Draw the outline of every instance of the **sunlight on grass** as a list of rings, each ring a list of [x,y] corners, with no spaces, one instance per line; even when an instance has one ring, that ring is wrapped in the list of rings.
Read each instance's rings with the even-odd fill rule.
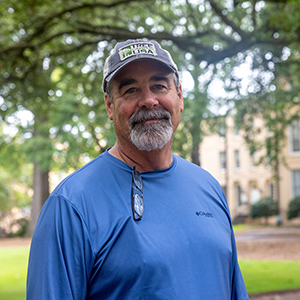
[[[26,279],[28,256],[29,254],[29,247],[4,247],[0,249],[0,300],[24,300],[25,298]]]
[[[292,289],[300,289],[300,261],[268,261],[246,260],[240,260],[239,262],[240,266],[244,279],[247,290],[249,294],[253,294],[271,291],[276,291]]]
[[[263,227],[259,224],[239,224],[237,225],[233,225],[233,228],[234,232],[243,231],[241,230],[250,229],[255,229]]]
[[[233,228],[234,232],[240,231],[248,228],[252,228],[248,225],[246,224],[240,224],[238,225],[233,225]]]

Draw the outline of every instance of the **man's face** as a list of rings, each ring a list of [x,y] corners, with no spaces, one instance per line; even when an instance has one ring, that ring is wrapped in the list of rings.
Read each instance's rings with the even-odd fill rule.
[[[114,126],[117,137],[119,143],[124,146],[129,143],[135,145],[139,150],[150,151],[160,149],[172,140],[173,135],[179,123],[181,113],[183,109],[183,102],[181,86],[177,92],[173,78],[174,74],[170,70],[154,60],[142,60],[131,63],[122,69],[112,81],[112,104],[107,94],[105,96],[107,111],[110,118],[114,122]]]

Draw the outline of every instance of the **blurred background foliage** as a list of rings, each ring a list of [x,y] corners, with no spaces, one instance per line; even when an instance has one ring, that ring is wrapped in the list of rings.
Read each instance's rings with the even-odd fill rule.
[[[199,147],[206,132],[201,125],[205,121],[211,131],[219,131],[224,125],[224,115],[234,107],[236,111],[236,121],[246,132],[246,140],[253,152],[263,147],[267,148],[266,155],[260,159],[270,161],[275,175],[279,160],[283,159],[280,152],[284,140],[283,133],[292,120],[299,117],[299,80],[300,2],[296,0],[250,0],[159,0],[155,1],[119,0],[79,0],[75,1],[49,0],[11,0],[0,2],[0,163],[1,169],[0,208],[3,213],[8,211],[14,206],[28,205],[33,193],[29,234],[32,233],[41,207],[49,194],[49,172],[68,172],[81,166],[114,144],[115,138],[111,122],[107,119],[101,86],[104,60],[116,43],[129,38],[156,39],[170,51],[179,68],[184,89],[185,107],[181,123],[175,136],[173,151],[199,165]],[[262,116],[269,131],[274,133],[265,142],[256,141],[251,122],[254,116]],[[294,113],[286,115],[292,109]]]
[[[250,213],[252,218],[254,219],[259,218],[265,218],[266,220],[267,225],[268,223],[268,218],[270,217],[278,214],[278,206],[276,202],[273,199],[269,198],[262,198],[257,202],[253,204],[252,204]]]

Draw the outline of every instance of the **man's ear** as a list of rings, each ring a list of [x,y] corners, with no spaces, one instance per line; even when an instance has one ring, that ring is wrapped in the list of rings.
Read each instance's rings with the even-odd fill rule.
[[[113,105],[108,94],[106,92],[105,94],[105,98],[106,110],[110,120],[113,120]]]
[[[181,84],[179,82],[178,91],[178,95],[180,103],[180,107],[181,113],[184,109],[184,101],[183,97],[182,88]]]

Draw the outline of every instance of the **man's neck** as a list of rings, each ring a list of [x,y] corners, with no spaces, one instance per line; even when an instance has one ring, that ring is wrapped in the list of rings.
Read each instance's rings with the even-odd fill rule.
[[[148,171],[159,170],[168,168],[171,164],[173,160],[171,153],[171,143],[164,146],[162,149],[150,151],[141,151],[137,149],[137,148],[133,146],[128,148],[123,147],[121,148],[117,142],[109,151],[110,154],[115,157],[124,162],[132,167],[136,167],[137,171],[141,172]]]

